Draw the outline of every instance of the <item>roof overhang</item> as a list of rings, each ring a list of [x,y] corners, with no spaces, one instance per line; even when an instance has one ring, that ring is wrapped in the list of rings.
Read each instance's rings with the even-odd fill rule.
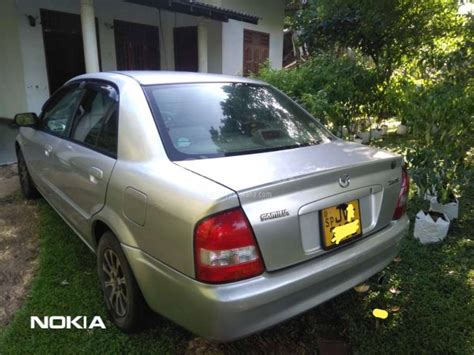
[[[192,0],[124,0],[127,2],[159,9],[196,16],[200,16],[223,22],[227,22],[231,19],[254,24],[258,24],[260,17],[254,16],[247,13],[223,8],[221,7]]]

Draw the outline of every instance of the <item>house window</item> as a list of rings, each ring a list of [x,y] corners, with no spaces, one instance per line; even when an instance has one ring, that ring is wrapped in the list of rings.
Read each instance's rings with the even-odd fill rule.
[[[158,27],[128,22],[124,21],[114,20],[114,30],[116,51],[117,67],[118,70],[160,70],[159,32]]]
[[[267,61],[269,57],[269,41],[270,35],[267,33],[260,32],[244,29],[244,42],[243,65],[243,72],[244,76],[248,76],[251,73],[257,73],[261,65]]]

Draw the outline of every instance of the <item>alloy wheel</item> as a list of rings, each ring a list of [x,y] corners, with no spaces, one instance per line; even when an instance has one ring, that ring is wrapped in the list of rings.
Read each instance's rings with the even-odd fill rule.
[[[104,283],[105,294],[110,306],[118,317],[124,317],[127,313],[128,309],[127,292],[127,285],[122,266],[116,253],[111,249],[105,249],[102,267],[105,274]]]

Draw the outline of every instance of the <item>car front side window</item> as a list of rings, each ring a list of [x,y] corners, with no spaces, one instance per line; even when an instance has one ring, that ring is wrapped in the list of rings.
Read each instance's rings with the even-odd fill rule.
[[[43,113],[43,126],[45,130],[60,136],[65,136],[68,134],[68,130],[77,107],[78,103],[82,96],[84,90],[76,86],[72,87],[67,87],[56,94],[49,103]]]

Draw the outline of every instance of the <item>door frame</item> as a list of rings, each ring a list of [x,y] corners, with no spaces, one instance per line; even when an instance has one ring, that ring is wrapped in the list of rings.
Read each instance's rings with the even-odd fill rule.
[[[193,71],[198,72],[199,70],[199,59],[198,36],[198,26],[184,26],[180,27],[175,27],[173,30],[173,36],[174,56],[174,60],[175,70],[178,71],[190,71],[188,70],[177,69],[178,48],[176,44],[176,33],[183,29],[186,30],[195,30],[196,38],[196,54],[195,59],[196,57],[195,70]]]
[[[49,56],[46,47],[46,41],[45,36],[48,32],[44,25],[42,26],[42,31],[43,47],[45,58],[46,70],[48,85],[49,94],[52,95],[56,90],[53,92],[51,89],[51,69],[49,65],[48,66]],[[79,35],[83,41],[82,30],[82,24],[80,20],[80,14],[73,13],[62,11],[53,10],[42,8],[40,8],[40,15],[41,23],[43,24],[44,16],[49,13],[50,14],[55,14],[59,16],[64,15],[70,16],[70,15],[79,17],[80,29]],[[97,42],[97,46],[99,66],[99,70],[102,71],[101,49],[100,45],[99,26],[97,17],[95,17],[95,21]],[[82,56],[85,57],[83,48]],[[59,89],[63,86],[61,85],[58,89]],[[86,72],[84,67],[84,73]]]

